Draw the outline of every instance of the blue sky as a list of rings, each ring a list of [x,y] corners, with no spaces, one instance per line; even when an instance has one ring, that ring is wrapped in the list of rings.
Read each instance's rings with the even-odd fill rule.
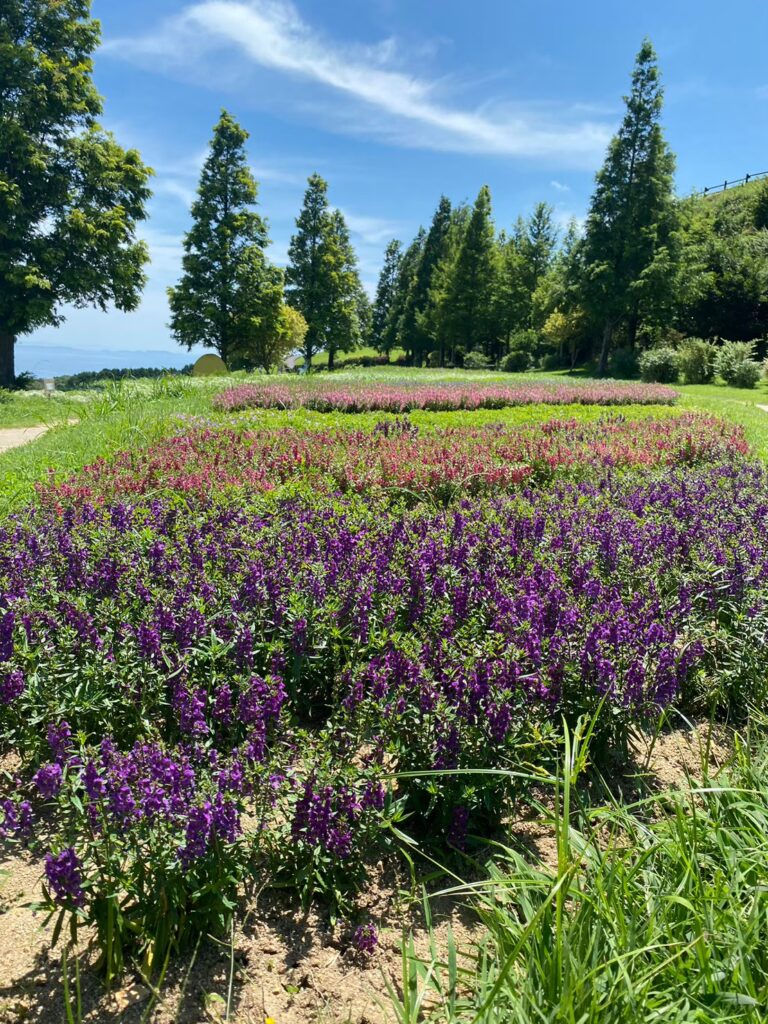
[[[165,287],[179,276],[181,243],[201,161],[220,108],[228,107],[251,134],[248,155],[260,184],[261,211],[269,220],[275,262],[283,263],[307,175],[316,170],[329,180],[331,201],[347,215],[366,285],[373,289],[385,243],[393,236],[409,241],[421,223],[427,224],[442,191],[455,200],[472,200],[483,183],[491,185],[497,226],[507,226],[541,199],[553,204],[559,222],[583,215],[607,141],[619,122],[634,55],[646,33],[657,47],[666,90],[664,121],[667,137],[678,158],[677,186],[680,193],[768,168],[768,3],[746,0],[733,7],[708,0],[646,0],[641,4],[604,0],[577,3],[546,0],[255,0],[94,0],[93,12],[102,22],[104,42],[96,57],[95,80],[105,98],[104,122],[125,146],[137,146],[156,172],[149,219],[140,229],[151,248],[150,280],[140,309],[132,314],[72,311],[63,327],[42,330],[23,340],[18,352],[20,368],[42,366],[41,345],[89,350],[88,361],[147,350],[179,352],[168,331]]]

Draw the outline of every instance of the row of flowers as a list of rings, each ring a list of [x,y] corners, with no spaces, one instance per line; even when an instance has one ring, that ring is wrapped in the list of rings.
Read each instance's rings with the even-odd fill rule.
[[[321,412],[366,412],[374,410],[402,413],[418,409],[433,411],[491,409],[543,403],[557,405],[578,404],[591,405],[671,404],[677,399],[677,392],[663,385],[625,382],[577,382],[541,381],[512,385],[490,381],[482,382],[449,381],[432,384],[421,384],[412,380],[396,382],[357,382],[352,386],[342,386],[329,382],[304,381],[238,385],[227,389],[213,398],[214,408],[229,412],[253,407],[286,409],[304,407]]]
[[[632,468],[691,465],[739,459],[748,452],[742,428],[698,413],[629,419],[614,412],[591,422],[568,418],[521,426],[460,427],[422,430],[404,418],[379,422],[371,431],[309,431],[292,428],[257,430],[215,424],[184,430],[145,449],[125,451],[87,466],[73,478],[55,485],[51,480],[37,488],[41,501],[106,500],[160,492],[211,494],[234,488],[252,493],[270,491],[301,480],[319,492],[372,492],[394,489],[441,498],[508,490],[526,483],[541,483],[557,474],[576,475],[607,467]]]
[[[410,827],[447,835],[456,847],[490,814],[501,815],[511,794],[509,778],[452,773],[515,766],[519,751],[535,739],[541,757],[547,732],[607,702],[600,740],[621,744],[632,724],[674,701],[694,705],[715,667],[729,683],[717,698],[736,707],[765,697],[758,655],[765,637],[764,592],[768,575],[768,482],[763,471],[743,461],[716,466],[664,468],[649,477],[604,475],[507,496],[462,499],[445,510],[386,507],[365,497],[296,497],[275,503],[161,499],[27,510],[0,528],[0,728],[4,746],[22,755],[20,777],[1,805],[4,833],[50,844],[47,869],[51,900],[81,918],[114,929],[115,892],[127,942],[159,943],[170,899],[185,927],[212,928],[227,903],[256,858],[283,881],[335,895],[357,879],[368,847],[391,837],[390,823],[407,814]],[[35,840],[35,805],[47,800],[57,807]]]

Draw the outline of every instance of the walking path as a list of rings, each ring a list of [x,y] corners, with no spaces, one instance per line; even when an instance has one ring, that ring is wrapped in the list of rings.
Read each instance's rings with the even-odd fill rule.
[[[50,427],[62,425],[62,424],[37,425],[25,427],[5,428],[0,428],[0,454],[33,441],[47,432]],[[66,421],[67,426],[79,423],[79,419],[73,418]]]
[[[28,443],[36,439],[48,430],[48,427],[44,425],[19,428],[6,428],[0,429],[0,453]]]

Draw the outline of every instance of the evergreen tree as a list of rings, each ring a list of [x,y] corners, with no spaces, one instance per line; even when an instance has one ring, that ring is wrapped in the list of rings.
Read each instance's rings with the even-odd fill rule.
[[[281,269],[266,262],[263,251],[256,245],[246,248],[238,261],[236,283],[233,298],[233,320],[237,327],[237,336],[228,352],[230,368],[261,369],[267,372],[279,365],[286,352],[286,334],[283,316],[284,305],[283,298],[284,277]]]
[[[309,177],[302,208],[296,222],[297,230],[291,240],[289,248],[289,263],[286,273],[288,302],[302,313],[308,326],[304,342],[304,363],[310,368],[313,357],[322,350],[328,350],[329,369],[333,369],[335,352],[349,350],[359,344],[367,313],[367,298],[364,294],[357,269],[357,260],[349,236],[349,232],[341,212],[330,208],[327,195],[327,181],[315,174]]]
[[[427,311],[437,268],[446,255],[450,237],[451,217],[452,211],[449,199],[442,195],[426,236],[409,298],[410,308],[407,318],[412,325],[412,336],[411,345],[415,363],[420,365],[429,353],[436,345],[436,338],[432,328],[432,321]]]
[[[552,219],[553,210],[549,204],[542,202],[537,204],[527,222],[518,244],[522,262],[525,284],[531,297],[538,286],[540,279],[545,275],[551,264],[557,245],[558,233]]]
[[[100,40],[99,24],[90,17],[90,0],[3,0],[0,10],[0,387],[14,386],[14,360],[16,339],[42,326],[61,323],[63,303],[106,309],[110,303],[122,310],[136,309],[145,280],[143,267],[148,258],[146,246],[135,238],[136,223],[145,218],[150,172],[135,150],[124,150],[97,123],[103,103],[92,81],[92,55]]]
[[[360,344],[367,313],[367,298],[359,278],[356,255],[352,246],[347,226],[341,211],[335,209],[330,215],[328,239],[324,254],[329,303],[327,321],[324,326],[325,348],[328,354],[328,371],[334,370],[335,354],[339,351],[348,352]]]
[[[191,208],[193,223],[184,240],[183,273],[178,285],[168,289],[172,331],[178,342],[188,348],[198,344],[215,349],[225,362],[237,351],[246,335],[253,341],[254,320],[259,320],[258,330],[265,336],[276,331],[277,308],[274,299],[280,272],[270,266],[264,254],[269,242],[265,221],[253,208],[257,199],[257,184],[247,165],[244,146],[249,134],[224,110],[214,130],[208,155],[202,169],[197,197]]]
[[[445,365],[451,342],[448,300],[457,262],[468,227],[471,212],[465,203],[452,209],[443,255],[432,272],[427,304],[419,317],[419,328],[432,339],[433,350],[437,352],[440,367]]]
[[[378,282],[371,320],[371,343],[376,350],[389,356],[394,339],[393,332],[388,330],[395,298],[400,264],[402,257],[402,247],[399,240],[392,239],[385,250],[384,261]]]
[[[491,198],[488,186],[483,186],[476,199],[454,268],[447,295],[445,313],[448,338],[453,347],[464,351],[483,350],[486,355],[494,355],[497,339],[494,335],[493,301],[495,290],[496,256],[495,235],[491,212]]]
[[[632,76],[631,94],[625,98],[626,112],[618,133],[611,142],[605,163],[598,173],[587,221],[583,257],[582,301],[587,310],[601,325],[602,337],[599,359],[599,372],[604,373],[614,333],[619,326],[625,327],[629,344],[633,344],[644,314],[653,319],[654,309],[667,305],[674,278],[670,271],[671,242],[675,229],[675,204],[673,194],[674,158],[664,139],[660,123],[662,96],[656,57],[650,42],[646,40],[639,51]],[[654,273],[658,267],[664,267],[665,273]]]
[[[406,352],[406,357],[411,360],[413,352],[412,345],[415,329],[415,318],[412,297],[425,238],[425,230],[421,227],[414,240],[405,251],[400,262],[390,321],[385,332],[385,341],[390,349],[396,346],[402,347]]]
[[[497,263],[496,286],[493,298],[493,311],[494,333],[507,347],[512,334],[530,325],[532,295],[524,256],[521,250],[521,237],[516,230],[511,236],[500,235],[497,247]]]
[[[289,262],[286,272],[288,302],[302,313],[308,326],[304,342],[304,358],[307,368],[311,367],[312,357],[324,348],[330,308],[328,273],[329,264],[326,258],[330,232],[330,211],[327,195],[327,183],[320,175],[314,174],[309,178],[301,212],[296,221],[297,231],[291,240],[288,252]]]

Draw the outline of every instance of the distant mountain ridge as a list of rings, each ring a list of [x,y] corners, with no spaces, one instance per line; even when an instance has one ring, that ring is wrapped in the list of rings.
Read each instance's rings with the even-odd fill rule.
[[[96,350],[59,346],[44,346],[26,343],[22,340],[16,347],[16,363],[17,373],[30,372],[38,377],[45,378],[72,374],[85,371],[98,371],[103,369],[141,367],[171,368],[178,369],[196,360],[198,353],[180,349],[176,351],[160,350],[122,350],[102,349]]]

